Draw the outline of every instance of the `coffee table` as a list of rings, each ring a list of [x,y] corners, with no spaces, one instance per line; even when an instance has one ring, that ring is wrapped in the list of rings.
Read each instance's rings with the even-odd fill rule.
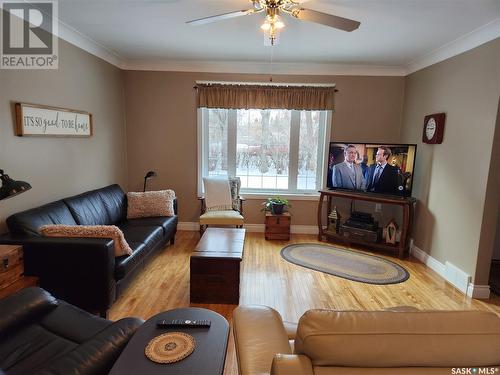
[[[111,370],[110,375],[143,374],[189,374],[222,375],[224,370],[224,366],[229,333],[229,325],[226,319],[216,312],[206,309],[189,307],[176,309],[158,314],[150,318],[142,325],[129,342]],[[177,363],[165,364],[156,363],[148,359],[145,354],[145,349],[150,340],[159,335],[168,332],[183,332],[192,335],[196,342],[196,346],[192,354]],[[175,319],[204,320],[210,320],[212,325],[208,328],[183,328],[178,327],[165,329],[160,329],[155,326],[158,320],[173,320]]]
[[[239,304],[240,272],[240,265],[243,258],[245,235],[245,229],[225,228],[207,228],[191,256],[190,261],[190,300],[192,303]]]

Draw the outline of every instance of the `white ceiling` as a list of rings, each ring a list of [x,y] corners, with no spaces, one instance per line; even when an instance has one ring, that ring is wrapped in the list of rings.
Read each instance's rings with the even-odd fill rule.
[[[360,21],[361,27],[351,33],[320,25],[283,16],[285,24],[279,45],[273,48],[273,60],[275,64],[321,66],[331,65],[340,66],[352,65],[365,67],[394,68],[406,68],[443,51],[462,41],[462,50],[470,48],[500,36],[500,0],[310,0],[305,2],[304,7]],[[99,45],[93,47],[110,51],[121,65],[130,68],[159,68],[163,65],[178,66],[179,70],[188,65],[196,66],[224,64],[269,64],[272,48],[264,46],[262,32],[259,27],[263,23],[264,15],[260,14],[235,18],[198,26],[186,25],[186,21],[216,14],[250,8],[249,0],[59,0],[59,18],[71,32],[75,31]]]

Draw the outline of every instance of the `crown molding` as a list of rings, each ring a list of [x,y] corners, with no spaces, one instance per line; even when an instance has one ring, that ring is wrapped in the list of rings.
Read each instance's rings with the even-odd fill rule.
[[[411,61],[403,66],[387,66],[315,63],[277,63],[238,61],[198,61],[166,60],[143,60],[125,59],[115,52],[59,20],[59,26],[58,37],[95,56],[123,70],[170,71],[191,72],[229,73],[268,74],[313,75],[344,75],[367,76],[406,76],[415,72],[477,47],[483,44],[500,37],[500,17],[491,22],[425,55]]]
[[[115,52],[75,29],[59,20],[58,31],[58,37],[75,46],[121,69],[123,69],[123,58]]]
[[[406,66],[406,75],[408,75],[422,69],[472,49],[500,37],[500,18],[498,18],[485,25],[461,37],[410,62]]]
[[[156,60],[125,60],[124,70],[133,70],[166,71],[195,72],[222,73],[272,74],[313,75],[349,75],[372,76],[403,76],[407,73],[404,68],[395,66],[349,65],[345,64],[307,63],[273,63],[272,65],[268,62],[228,61],[182,61],[166,60],[160,61]]]

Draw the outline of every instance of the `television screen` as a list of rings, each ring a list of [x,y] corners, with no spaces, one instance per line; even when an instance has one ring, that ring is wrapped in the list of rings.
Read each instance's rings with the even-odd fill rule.
[[[331,189],[344,189],[407,197],[411,196],[416,152],[416,144],[351,143],[345,143],[331,142],[329,149],[328,176],[327,187]]]

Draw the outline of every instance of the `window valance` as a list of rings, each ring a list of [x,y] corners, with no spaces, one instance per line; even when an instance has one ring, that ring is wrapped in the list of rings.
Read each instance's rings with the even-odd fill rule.
[[[202,83],[198,83],[196,87],[198,91],[197,96],[197,106],[207,108],[248,109],[284,109],[307,110],[333,110],[334,106],[335,86],[329,86],[263,85]]]

